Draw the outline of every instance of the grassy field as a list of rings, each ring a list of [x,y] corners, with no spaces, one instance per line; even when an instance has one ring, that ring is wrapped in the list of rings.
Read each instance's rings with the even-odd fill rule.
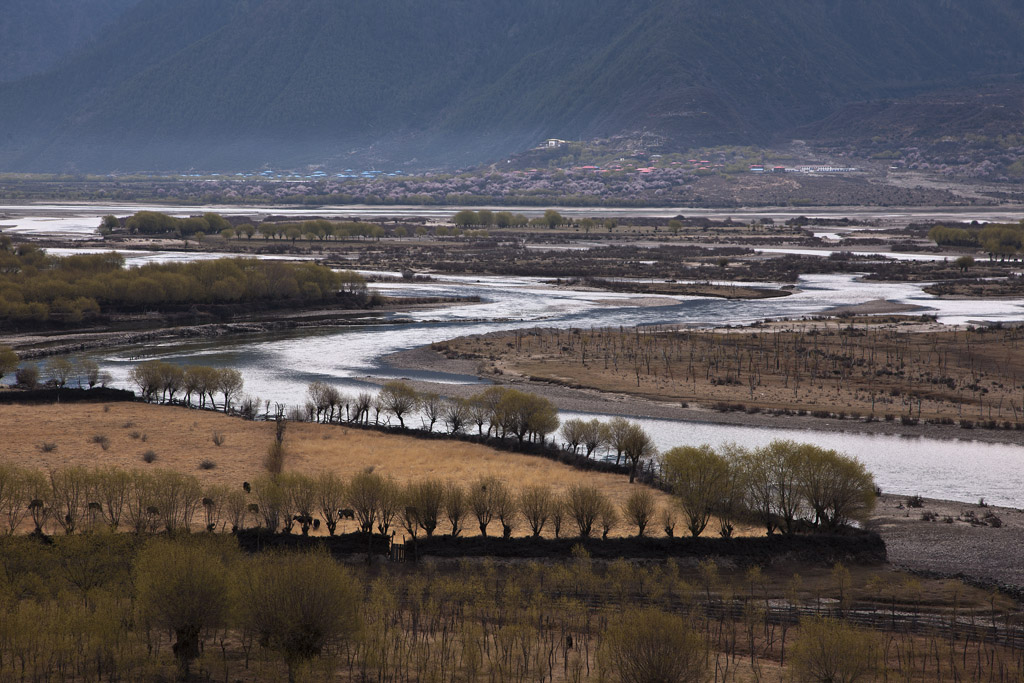
[[[530,330],[465,337],[433,345],[435,349],[452,357],[481,359],[496,373],[613,392],[755,412],[762,410],[790,410],[907,421],[939,421],[967,428],[981,425],[1013,428],[1024,421],[1024,330],[1018,328],[965,330],[945,329],[922,331],[920,322],[839,320],[801,323],[780,323],[733,331],[685,331],[649,328],[618,330]]]
[[[164,468],[193,474],[203,483],[238,487],[263,473],[262,459],[274,438],[274,424],[248,421],[209,411],[136,403],[29,406],[0,405],[0,433],[4,433],[3,458],[13,464],[48,469],[72,465],[92,466],[111,465],[127,469]],[[284,441],[288,454],[285,471],[309,474],[330,470],[347,479],[368,467],[401,483],[432,478],[468,483],[483,475],[494,475],[506,481],[514,490],[533,484],[547,484],[560,493],[573,483],[585,482],[600,489],[619,507],[633,489],[624,475],[580,471],[545,458],[498,451],[487,446],[459,441],[419,439],[331,425],[289,422]],[[670,504],[669,495],[652,489],[660,508]],[[632,533],[622,523],[612,536]],[[157,459],[147,464],[143,456],[151,450]],[[657,523],[649,534],[663,535]],[[214,468],[202,469],[203,461],[213,462]],[[223,440],[219,447],[213,442],[215,433]],[[524,523],[520,523],[518,533],[528,533]],[[356,530],[353,521],[342,531]],[[714,534],[713,523],[704,534]],[[438,533],[448,531],[443,523]],[[679,524],[677,534],[685,529]]]

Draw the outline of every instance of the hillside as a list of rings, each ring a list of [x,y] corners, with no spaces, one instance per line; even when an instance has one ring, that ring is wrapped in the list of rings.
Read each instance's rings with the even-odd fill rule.
[[[961,87],[985,79],[1005,79],[1024,71],[1024,8],[1010,0],[840,0],[826,4],[809,0],[724,1],[682,0],[489,0],[384,0],[374,3],[339,3],[328,0],[141,0],[91,42],[49,71],[0,87],[0,170],[229,169],[320,163],[336,168],[385,164],[420,168],[488,162],[552,137],[577,140],[645,129],[677,145],[766,142],[835,113],[842,105]]]
[[[51,69],[64,57],[81,49],[90,42],[101,38],[106,26],[117,19],[140,0],[6,0],[0,7],[0,83],[10,82]]]

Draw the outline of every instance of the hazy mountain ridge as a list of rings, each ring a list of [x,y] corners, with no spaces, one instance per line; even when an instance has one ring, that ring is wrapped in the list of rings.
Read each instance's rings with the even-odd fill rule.
[[[763,142],[834,114],[847,104],[972,85],[978,79],[1010,78],[1024,71],[1024,9],[1010,0],[766,0],[762,2],[683,0],[381,0],[372,4],[322,0],[135,0],[139,3],[102,31],[104,35],[49,72],[0,87],[0,170],[233,168],[306,163],[341,165],[412,162],[412,167],[478,163],[523,149],[547,137],[583,139],[647,129],[680,145]]]

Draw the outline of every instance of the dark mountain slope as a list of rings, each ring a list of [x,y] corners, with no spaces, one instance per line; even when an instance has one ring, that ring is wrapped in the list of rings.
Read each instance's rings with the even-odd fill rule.
[[[953,88],[1024,72],[1024,6],[1012,0],[716,0],[379,0],[371,2],[324,0],[142,0],[97,42],[51,72],[0,88],[0,128],[9,132],[0,143],[0,169],[53,169],[70,162],[80,169],[139,168],[226,168],[270,163],[397,164],[413,159],[418,166],[473,163],[506,154],[550,136],[577,139],[641,130],[657,132],[679,145],[761,141],[832,114],[845,104]]]
[[[140,0],[0,0],[0,82],[14,81],[52,68],[64,57],[79,50],[102,34],[105,27]]]

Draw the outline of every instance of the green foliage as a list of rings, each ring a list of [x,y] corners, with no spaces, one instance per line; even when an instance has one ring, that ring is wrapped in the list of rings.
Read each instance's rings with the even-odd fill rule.
[[[123,257],[114,253],[51,257],[34,247],[24,245],[16,249],[0,247],[0,321],[73,324],[91,320],[109,311],[181,307],[193,304],[219,304],[259,302],[269,305],[284,301],[320,301],[341,298],[361,306],[368,300],[365,279],[350,271],[339,272],[314,264],[294,264],[246,259],[222,259],[192,263],[150,264],[125,270]]]

